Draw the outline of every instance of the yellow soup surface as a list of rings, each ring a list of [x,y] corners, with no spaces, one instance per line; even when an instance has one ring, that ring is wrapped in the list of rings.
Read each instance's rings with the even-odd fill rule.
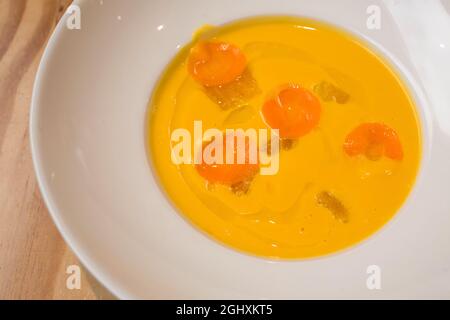
[[[386,62],[353,36],[327,25],[308,19],[288,17],[261,17],[238,21],[219,27],[205,27],[196,34],[193,41],[176,56],[166,70],[155,90],[149,106],[148,133],[149,151],[154,169],[164,190],[183,216],[199,229],[221,243],[245,253],[273,259],[295,259],[316,257],[338,251],[358,243],[372,234],[389,221],[405,201],[414,183],[418,170],[421,154],[420,128],[414,104],[401,80]],[[203,129],[216,128],[223,130],[230,128],[269,128],[261,110],[271,94],[282,85],[293,83],[305,88],[320,101],[320,119],[311,131],[302,134],[299,138],[282,141],[279,153],[279,171],[274,175],[255,174],[245,192],[238,193],[227,185],[207,183],[193,164],[175,165],[170,156],[174,145],[170,135],[176,128],[186,128],[194,134],[194,121],[202,121]],[[245,55],[247,66],[240,89],[224,92],[228,87],[211,82],[209,87],[202,84],[190,74],[188,63],[192,49],[199,41],[232,44]],[[373,150],[352,154],[346,152],[346,140],[361,124],[382,124],[394,131],[403,150],[400,156],[387,156],[388,144],[382,145],[385,154]],[[385,139],[389,134],[382,130],[377,133],[369,127],[366,131]],[[240,65],[234,65],[232,72],[239,72]],[[228,73],[220,76],[232,79],[233,74]]]

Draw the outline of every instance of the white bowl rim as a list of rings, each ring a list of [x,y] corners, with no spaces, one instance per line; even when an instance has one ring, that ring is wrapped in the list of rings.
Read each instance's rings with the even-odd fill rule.
[[[90,273],[97,279],[115,296],[125,299],[130,299],[135,298],[133,294],[116,286],[114,280],[109,278],[101,269],[102,269],[93,258],[86,254],[84,250],[75,237],[68,226],[64,224],[52,199],[43,174],[41,159],[38,155],[38,142],[35,133],[37,124],[36,117],[39,112],[38,96],[41,92],[41,80],[47,70],[47,66],[52,55],[54,46],[57,42],[61,30],[64,26],[64,22],[62,18],[53,33],[43,54],[41,62],[39,66],[34,85],[33,90],[29,123],[30,138],[30,142],[33,165],[41,195],[56,226],[63,238]],[[428,142],[431,138],[431,126],[429,126],[429,116],[423,112],[426,112],[427,108],[418,108],[418,115],[422,124],[423,138],[423,156],[415,185],[408,198],[410,198],[421,179],[423,172],[422,168],[427,160],[428,152],[425,152],[429,146]],[[420,86],[415,82],[407,69],[403,67],[401,63],[393,63],[392,65],[398,67],[400,76],[406,76],[402,80],[416,93],[421,93]],[[397,62],[394,58],[389,56],[389,52],[378,47],[378,51],[384,55],[391,62]],[[415,99],[417,104],[427,104],[425,97],[421,96]],[[362,35],[356,34],[358,37],[362,37],[365,42],[374,45],[373,41]],[[82,6],[86,0],[75,0],[74,4]],[[346,31],[355,34],[351,29]],[[383,231],[384,227],[376,233]],[[352,250],[355,246],[353,246],[348,250]],[[374,237],[376,235],[371,235],[370,238]],[[398,212],[394,218],[398,216]]]

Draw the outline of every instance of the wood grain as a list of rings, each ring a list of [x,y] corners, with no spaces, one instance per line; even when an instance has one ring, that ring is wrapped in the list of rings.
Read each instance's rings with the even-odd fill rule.
[[[0,0],[0,299],[109,299],[113,297],[82,268],[81,290],[70,290],[66,288],[67,267],[71,265],[81,265],[64,242],[55,227],[42,201],[33,170],[30,154],[28,124],[30,102],[35,75],[46,43],[53,29],[71,0]]]

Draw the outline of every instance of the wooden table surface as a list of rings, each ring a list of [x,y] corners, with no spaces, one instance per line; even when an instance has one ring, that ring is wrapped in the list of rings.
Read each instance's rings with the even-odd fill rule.
[[[68,277],[67,268],[72,265],[80,265],[77,259],[65,243],[54,225],[42,200],[34,174],[30,154],[28,121],[32,89],[36,73],[46,42],[57,22],[69,4],[70,0],[0,0],[0,299],[109,299],[113,297],[81,267],[81,288],[72,290],[67,289],[66,282]]]

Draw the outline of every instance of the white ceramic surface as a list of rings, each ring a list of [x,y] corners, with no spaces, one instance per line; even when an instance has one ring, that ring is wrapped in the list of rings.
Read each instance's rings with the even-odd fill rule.
[[[34,93],[30,129],[34,163],[43,196],[54,220],[65,239],[89,270],[119,298],[256,298],[450,298],[450,168],[450,92],[446,87],[450,81],[450,65],[448,61],[450,46],[449,14],[438,0],[242,0],[238,2],[215,0],[83,0],[75,2],[82,8],[82,30],[68,30],[65,24],[66,15],[58,26],[49,44],[40,67]],[[341,26],[362,36],[394,63],[414,93],[422,120],[424,139],[424,155],[418,182],[406,204],[391,223],[363,244],[339,254],[315,260],[294,262],[273,262],[240,254],[218,244],[192,228],[173,208],[156,184],[146,156],[144,133],[147,104],[154,84],[167,62],[203,23],[218,24],[239,18],[263,14],[284,14],[313,17]],[[366,267],[375,264],[382,269],[382,291],[369,291],[366,286]],[[382,13],[382,30],[369,30],[366,26],[368,5],[379,5]]]

